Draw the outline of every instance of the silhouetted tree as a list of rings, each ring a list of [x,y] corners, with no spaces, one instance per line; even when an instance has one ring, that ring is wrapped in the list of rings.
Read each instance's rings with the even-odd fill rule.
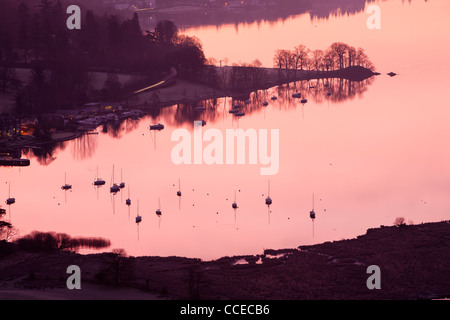
[[[108,37],[108,49],[114,51],[120,50],[121,45],[121,41],[120,24],[117,16],[112,15],[108,20],[108,29],[107,33]]]
[[[373,70],[374,69],[373,65],[365,54],[363,49],[359,48],[358,50],[347,44],[340,42],[336,42],[324,51],[322,50],[317,50],[311,51],[303,45],[296,46],[293,51],[281,50],[276,50],[273,59],[275,67],[282,69],[291,69],[295,70],[300,69],[302,70],[307,69],[308,71],[315,70],[329,71],[357,65]]]
[[[394,225],[398,227],[400,226],[404,226],[406,225],[405,218],[403,217],[397,217],[394,222]]]
[[[32,51],[33,56],[36,60],[40,58],[41,50],[41,24],[40,19],[38,14],[34,14],[31,21],[30,32],[30,43]]]
[[[106,35],[106,21],[103,21],[95,16],[92,11],[88,10],[85,16],[85,20],[82,28],[80,34],[79,44],[80,50],[88,63],[88,65],[96,67],[104,66],[106,62],[106,43],[107,39]],[[102,22],[105,22],[104,26]]]
[[[103,257],[104,257],[102,270],[96,275],[96,279],[102,283],[109,284],[113,284],[114,286],[118,286],[122,283],[134,278],[134,267],[132,258],[128,257],[124,249],[113,249],[111,253],[104,254]]]
[[[355,48],[351,46],[348,46],[347,49],[348,67],[355,65],[356,54],[357,52]]]
[[[299,69],[302,70],[308,57],[309,51],[310,50],[303,45],[299,45],[295,47],[293,53],[293,58],[295,62],[295,69],[301,68]]]
[[[81,237],[77,238],[71,238],[68,234],[62,233],[48,232],[34,231],[14,241],[22,250],[33,251],[41,251],[64,250],[72,250],[76,251],[80,248],[93,248],[97,249],[107,247],[111,244],[109,240],[102,238],[85,238]]]
[[[34,65],[31,71],[31,81],[29,86],[24,89],[29,98],[28,100],[32,102],[31,105],[32,111],[38,111],[45,112],[48,108],[48,103],[50,99],[48,96],[49,90],[44,68],[39,65]]]
[[[19,6],[18,11],[18,15],[20,22],[18,37],[18,42],[17,46],[21,52],[20,57],[23,61],[27,62],[31,47],[30,44],[30,19],[31,19],[28,6],[22,2]]]
[[[2,16],[0,23],[0,60],[4,60],[3,67],[18,59],[30,65],[32,77],[28,83],[16,93],[16,102],[19,112],[34,112],[38,113],[52,111],[58,108],[79,105],[89,98],[90,89],[88,71],[99,69],[110,73],[105,84],[104,90],[97,94],[96,99],[102,92],[105,99],[116,99],[124,89],[111,73],[128,72],[146,73],[149,81],[160,80],[171,67],[176,67],[179,76],[200,81],[206,79],[215,83],[216,74],[213,69],[203,69],[206,61],[200,40],[195,37],[179,36],[177,26],[172,22],[167,20],[159,21],[154,31],[148,33],[144,36],[140,27],[139,18],[136,12],[130,19],[122,20],[113,15],[96,16],[91,10],[87,11],[82,22],[82,29],[68,31],[66,24],[67,15],[61,1],[41,0],[34,0],[32,5],[26,1],[15,4],[11,1],[0,1],[0,9]],[[13,69],[1,69],[0,74],[0,92],[20,85],[14,78]]]
[[[364,49],[360,48],[359,47],[356,51],[355,60],[356,65],[365,67],[373,71],[374,69],[374,67],[372,63],[366,54],[365,55]]]
[[[344,44],[346,43],[338,42],[334,42],[330,47],[330,49],[334,51],[338,60],[339,68],[342,69],[345,65],[344,66],[345,60],[344,62],[345,56],[346,52],[347,54],[348,45]]]
[[[157,23],[154,34],[155,41],[158,45],[165,46],[169,46],[173,45],[176,41],[178,36],[178,30],[176,26],[172,21],[168,20],[162,20]]]
[[[202,50],[196,46],[186,45],[182,45],[177,47],[176,51],[174,52],[173,65],[175,65],[179,73],[184,76],[188,78],[192,78],[196,77],[201,70],[206,60],[204,54]]]
[[[137,13],[134,13],[132,18],[122,23],[121,27],[121,37],[123,40],[123,45],[126,50],[130,52],[134,52],[142,47],[143,36],[140,28],[139,19]]]
[[[289,69],[291,65],[290,63],[291,59],[291,55],[290,51],[286,50],[277,50],[275,51],[274,60],[274,65],[279,68],[282,69]]]
[[[6,241],[10,241],[17,233],[16,229],[14,228],[10,222],[8,222],[0,220],[0,241],[4,240]],[[0,218],[2,218],[2,215],[5,213],[0,213]]]
[[[324,54],[322,50],[317,49],[312,52],[312,65],[313,65],[315,70],[323,70],[324,68]]]
[[[325,51],[323,58],[326,71],[329,71],[334,69],[335,68],[335,64],[336,56],[335,52],[329,48]]]

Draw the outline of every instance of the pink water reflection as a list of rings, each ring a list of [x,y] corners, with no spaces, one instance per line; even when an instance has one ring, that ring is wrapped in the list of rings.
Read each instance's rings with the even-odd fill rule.
[[[204,129],[215,128],[223,132],[228,128],[280,129],[280,169],[276,176],[263,176],[259,174],[260,165],[174,165],[171,160],[171,133],[180,126],[173,122],[176,106],[163,110],[159,120],[167,125],[165,129],[156,133],[147,130],[153,120],[148,117],[136,123],[129,123],[118,139],[103,133],[67,143],[65,149],[56,151],[54,160],[46,166],[39,165],[34,157],[28,168],[1,168],[0,194],[6,199],[8,192],[7,180],[12,182],[11,190],[17,201],[10,209],[12,223],[24,234],[33,230],[65,232],[73,236],[96,236],[110,239],[114,248],[125,248],[130,255],[174,255],[214,259],[225,255],[258,254],[265,248],[282,248],[353,237],[381,224],[392,225],[395,218],[401,216],[416,223],[449,219],[448,191],[450,187],[449,110],[446,104],[449,47],[448,37],[441,31],[448,29],[450,3],[444,1],[424,2],[416,1],[404,6],[399,0],[378,3],[382,9],[382,30],[365,29],[366,13],[348,17],[336,17],[311,23],[309,17],[300,16],[270,25],[244,26],[236,33],[234,26],[226,26],[187,30],[202,40],[208,56],[221,57],[228,56],[231,61],[248,61],[258,58],[270,67],[273,51],[278,48],[290,49],[301,42],[311,48],[325,48],[336,40],[364,48],[382,75],[375,79],[363,94],[339,103],[326,100],[319,102],[311,100],[303,106],[296,99],[286,103],[278,100],[243,117],[238,121],[226,111],[231,104],[230,99],[218,101],[218,114],[212,122],[209,118]],[[109,191],[113,165],[118,183],[121,169],[127,187],[112,198]],[[97,167],[107,184],[98,190],[93,185]],[[273,203],[269,212],[264,202],[269,178]],[[139,241],[134,218],[137,213],[137,198],[143,220],[139,226]],[[66,171],[68,181],[74,189],[65,193],[61,189]],[[312,221],[309,216],[314,192],[315,199],[314,237]],[[130,210],[125,204],[128,192],[130,185],[132,204]],[[235,213],[231,206],[236,189],[238,208]],[[158,197],[161,201],[162,217],[157,217]],[[400,75],[392,79],[384,74],[391,70]],[[182,197],[176,197],[180,178]],[[274,88],[267,92],[268,97],[278,92]],[[181,125],[192,131],[191,122]],[[304,37],[298,36],[297,30],[303,30]]]

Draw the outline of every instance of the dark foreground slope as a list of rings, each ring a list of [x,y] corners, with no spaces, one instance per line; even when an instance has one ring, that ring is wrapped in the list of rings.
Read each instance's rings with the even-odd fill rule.
[[[369,229],[366,234],[355,239],[338,241],[286,250],[267,250],[262,256],[226,257],[213,261],[205,261],[176,257],[134,257],[120,258],[109,253],[86,255],[56,251],[44,253],[31,253],[18,250],[0,259],[0,296],[10,288],[23,292],[33,292],[29,297],[38,297],[40,292],[46,292],[40,297],[45,298],[53,290],[52,298],[66,286],[66,268],[73,263],[81,268],[82,282],[91,289],[86,299],[103,299],[105,287],[117,285],[116,294],[122,290],[128,300],[134,298],[128,289],[132,287],[142,290],[137,298],[142,299],[142,293],[148,292],[148,299],[155,299],[155,294],[174,299],[281,299],[285,300],[300,299],[428,299],[450,297],[450,222],[444,222]],[[369,290],[365,284],[369,276],[366,272],[369,265],[378,265],[381,271],[381,290]],[[92,288],[98,288],[98,296]],[[83,296],[83,290],[79,290],[79,296]]]

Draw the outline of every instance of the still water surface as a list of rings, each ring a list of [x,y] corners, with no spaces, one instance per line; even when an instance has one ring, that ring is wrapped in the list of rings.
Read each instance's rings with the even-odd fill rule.
[[[104,237],[111,240],[112,248],[123,248],[131,255],[187,256],[208,260],[227,255],[258,254],[265,248],[283,248],[355,237],[369,228],[392,224],[397,216],[416,223],[448,219],[450,207],[449,195],[450,185],[450,134],[448,101],[449,43],[450,5],[449,1],[392,1],[376,2],[382,10],[382,30],[366,29],[367,14],[363,11],[352,15],[334,15],[326,19],[311,19],[307,13],[276,22],[187,28],[184,32],[201,38],[207,56],[220,60],[226,57],[232,62],[249,62],[258,57],[264,66],[271,67],[275,49],[291,49],[301,43],[312,49],[324,49],[336,40],[364,49],[381,75],[370,81],[349,88],[347,83],[332,82],[333,95],[327,98],[323,91],[298,87],[289,91],[273,88],[258,95],[280,96],[264,108],[257,101],[248,106],[247,114],[238,120],[227,112],[232,103],[230,98],[216,100],[214,109],[189,118],[189,106],[165,108],[156,119],[147,116],[140,120],[124,122],[118,130],[85,136],[62,145],[45,164],[30,155],[31,165],[25,168],[0,168],[0,196],[8,198],[8,180],[16,203],[9,208],[7,216],[23,235],[34,230],[64,232],[74,236]],[[229,128],[256,129],[279,129],[280,139],[279,172],[272,176],[260,176],[260,165],[174,165],[170,154],[176,142],[171,141],[171,133],[178,128],[193,129],[194,118],[207,120],[204,131],[212,127],[224,133]],[[108,190],[114,165],[116,182],[124,181],[127,187],[113,197]],[[288,98],[296,90],[308,97],[308,103],[302,106],[297,99]],[[150,133],[148,126],[156,122],[165,123],[165,130]],[[106,185],[98,189],[93,186],[97,168]],[[272,204],[269,209],[264,203],[270,179]],[[65,192],[60,188],[64,183],[65,172],[73,190]],[[137,226],[134,219],[137,213],[137,198],[142,222]],[[309,218],[314,193],[315,223]],[[125,206],[129,187],[132,207]],[[238,210],[231,208],[236,190]],[[163,215],[156,216],[159,198]],[[385,74],[391,71],[400,74],[392,79]],[[180,178],[182,197],[176,197]]]

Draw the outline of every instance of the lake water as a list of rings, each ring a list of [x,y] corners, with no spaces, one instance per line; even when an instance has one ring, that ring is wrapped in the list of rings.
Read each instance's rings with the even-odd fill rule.
[[[292,49],[300,43],[311,49],[323,49],[338,41],[363,48],[381,75],[360,85],[331,81],[332,96],[327,97],[319,82],[317,89],[307,89],[306,82],[288,90],[275,88],[259,93],[267,98],[276,95],[280,98],[263,108],[255,99],[246,109],[246,115],[238,120],[226,111],[233,105],[230,98],[216,100],[214,109],[194,115],[187,106],[165,108],[156,119],[147,117],[122,123],[120,128],[82,137],[65,143],[54,151],[53,158],[44,163],[30,154],[31,166],[23,168],[0,168],[0,194],[6,201],[9,181],[16,203],[8,208],[7,216],[23,235],[34,230],[64,232],[74,236],[104,237],[111,240],[111,248],[124,248],[129,255],[187,256],[208,260],[228,255],[259,254],[265,249],[278,249],[355,237],[369,228],[392,224],[398,216],[417,223],[449,219],[450,161],[450,109],[447,102],[450,47],[449,43],[450,5],[448,1],[391,1],[375,2],[381,9],[381,30],[371,30],[366,27],[367,14],[363,11],[348,15],[333,14],[327,19],[311,18],[308,13],[268,22],[227,24],[185,28],[184,33],[197,36],[203,43],[206,56],[233,62],[249,62],[257,58],[267,67],[271,67],[275,49]],[[194,118],[207,120],[203,130],[216,129],[223,133],[229,128],[279,130],[279,169],[277,175],[260,175],[261,163],[241,165],[174,164],[170,154],[177,143],[170,139],[175,129],[184,128],[192,132]],[[127,187],[114,196],[108,192],[114,165],[116,182],[124,181]],[[92,185],[97,168],[106,185],[97,189]],[[304,106],[290,95],[299,90],[309,100]],[[165,129],[157,132],[149,131],[149,124],[165,123]],[[269,180],[272,203],[269,209],[265,204]],[[313,194],[316,217],[313,223],[309,216]],[[138,199],[142,221],[137,227],[135,220]],[[73,191],[63,191],[65,173]],[[129,186],[132,207],[125,206]],[[231,208],[235,192],[238,210]],[[176,195],[180,178],[182,197]],[[162,213],[159,218],[154,212],[160,205]],[[391,71],[399,74],[395,77],[386,76]]]

